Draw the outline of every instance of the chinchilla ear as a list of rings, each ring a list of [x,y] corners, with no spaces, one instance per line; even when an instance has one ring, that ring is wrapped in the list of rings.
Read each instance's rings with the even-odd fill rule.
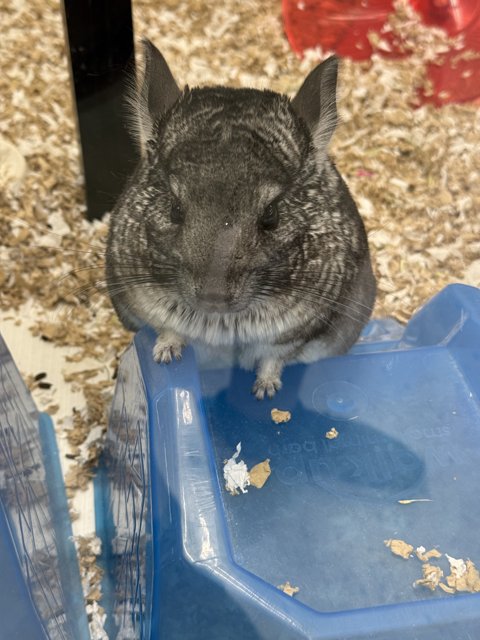
[[[142,43],[144,56],[144,72],[140,87],[135,86],[130,88],[129,95],[127,99],[133,111],[130,124],[134,136],[140,144],[143,152],[147,141],[152,138],[154,123],[159,116],[170,108],[180,96],[181,92],[177,85],[168,65],[165,59],[158,49],[148,39],[144,39]]]
[[[337,56],[330,56],[310,72],[292,101],[292,105],[297,114],[306,122],[312,134],[315,147],[321,157],[325,157],[327,148],[336,126],[337,121],[336,91],[339,60]]]

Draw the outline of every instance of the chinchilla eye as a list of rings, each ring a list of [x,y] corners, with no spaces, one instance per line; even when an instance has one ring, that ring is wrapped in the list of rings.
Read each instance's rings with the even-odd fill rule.
[[[174,200],[172,203],[170,215],[171,222],[175,224],[183,224],[185,216],[182,207],[178,201]]]
[[[279,214],[277,205],[274,203],[270,203],[265,209],[259,221],[259,225],[262,230],[273,230],[278,227],[279,219]]]

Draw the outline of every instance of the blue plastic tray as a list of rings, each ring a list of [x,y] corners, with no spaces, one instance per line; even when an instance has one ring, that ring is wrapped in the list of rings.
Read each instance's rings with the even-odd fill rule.
[[[320,640],[477,640],[480,636],[480,594],[449,594],[411,585],[421,574],[421,563],[415,556],[406,561],[391,554],[383,540],[398,537],[416,546],[433,547],[456,558],[472,559],[480,568],[480,290],[457,284],[443,290],[413,317],[405,329],[393,321],[371,322],[349,355],[286,368],[283,388],[272,401],[258,401],[250,394],[254,373],[222,366],[199,347],[186,349],[181,363],[156,365],[151,356],[154,334],[142,329],[123,358],[111,414],[104,474],[98,486],[99,525],[105,538],[111,637],[197,640],[314,638]],[[273,473],[261,491],[250,486],[247,494],[233,497],[224,490],[223,462],[232,455],[238,442],[243,443],[241,457],[249,467],[269,457]],[[274,425],[269,414],[272,407],[291,410],[292,420],[286,425]],[[301,589],[293,599],[275,588],[286,580]],[[432,501],[401,505],[398,500],[419,498]],[[325,433],[334,425],[340,436],[327,440]],[[450,573],[444,557],[434,562]]]
[[[74,547],[66,497],[52,422],[47,414],[39,414],[2,338],[0,336],[0,639],[11,640],[87,640],[89,635],[76,553]]]

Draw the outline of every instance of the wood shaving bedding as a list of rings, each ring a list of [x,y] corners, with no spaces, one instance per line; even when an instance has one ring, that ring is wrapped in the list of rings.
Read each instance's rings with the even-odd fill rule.
[[[70,382],[83,385],[85,404],[55,422],[65,424],[75,460],[93,428],[106,428],[106,409],[110,401],[118,357],[130,339],[117,320],[105,293],[103,270],[106,222],[86,223],[85,210],[61,14],[55,0],[31,0],[27,3],[5,0],[2,10],[0,97],[0,134],[14,160],[13,179],[6,170],[0,188],[0,309],[4,315],[22,317],[23,306],[33,302],[38,319],[31,328],[38,338],[69,348],[68,362],[96,359],[101,386],[81,376]],[[406,322],[414,310],[445,285],[456,280],[480,286],[480,203],[479,110],[473,105],[426,106],[412,110],[417,88],[426,85],[424,65],[451,45],[440,33],[424,28],[403,1],[389,26],[401,36],[412,55],[407,60],[387,61],[378,55],[365,63],[342,62],[339,103],[341,121],[332,144],[332,154],[357,201],[368,230],[379,288],[375,316],[392,316]],[[283,33],[278,0],[211,3],[195,0],[179,3],[175,1],[134,0],[135,34],[150,37],[161,49],[181,83],[267,87],[294,95],[305,75],[325,54],[310,50],[301,61],[290,50]],[[66,482],[71,493],[85,486],[92,475],[100,445],[97,441]],[[56,403],[52,396],[47,404],[53,412]]]
[[[97,563],[97,559],[101,552],[101,542],[99,538],[95,536],[76,536],[74,540],[79,556],[82,560],[81,565],[81,578],[83,591],[85,598],[87,615],[91,636],[94,640],[108,640],[108,637],[103,628],[106,618],[105,610],[98,604],[102,595],[100,587],[103,575],[103,571]]]

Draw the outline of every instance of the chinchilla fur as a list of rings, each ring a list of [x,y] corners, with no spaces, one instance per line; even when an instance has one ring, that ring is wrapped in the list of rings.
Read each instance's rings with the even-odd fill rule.
[[[210,345],[238,345],[242,365],[257,369],[257,378],[253,390],[259,399],[280,389],[282,367],[289,362],[306,362],[348,351],[369,318],[376,294],[365,228],[347,187],[328,154],[328,146],[337,122],[336,93],[338,59],[330,56],[309,74],[293,100],[271,91],[217,87],[179,89],[164,58],[151,43],[145,40],[145,71],[142,85],[133,99],[136,132],[143,156],[111,216],[107,253],[107,284],[114,307],[125,326],[133,331],[148,323],[158,334],[153,354],[155,360],[166,363],[181,355],[182,346],[195,339]]]

